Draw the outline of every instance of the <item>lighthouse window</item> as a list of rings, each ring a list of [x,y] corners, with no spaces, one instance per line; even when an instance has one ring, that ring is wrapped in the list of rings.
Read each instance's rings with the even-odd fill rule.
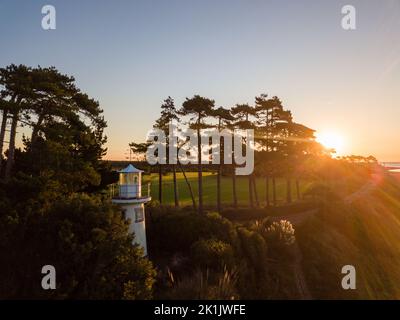
[[[127,183],[126,174],[120,173],[120,182],[118,182],[122,185],[128,184]]]
[[[130,184],[137,183],[138,178],[137,174],[133,173],[121,173],[120,176],[120,183],[121,185],[125,185]]]
[[[128,184],[132,184],[133,182],[133,176],[134,178],[133,173],[128,173],[127,175],[127,179],[126,183]]]
[[[135,208],[135,222],[140,222],[144,221],[144,208],[142,207],[137,207],[139,208]]]

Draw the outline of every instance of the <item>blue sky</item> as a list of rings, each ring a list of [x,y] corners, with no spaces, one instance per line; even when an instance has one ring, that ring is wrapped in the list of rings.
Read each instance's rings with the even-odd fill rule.
[[[254,103],[254,97],[262,92],[279,96],[293,113],[295,120],[323,132],[336,132],[344,138],[343,153],[372,154],[385,161],[400,160],[400,150],[398,146],[400,111],[400,2],[395,0],[371,1],[321,1],[317,0],[267,1],[207,0],[111,1],[0,0],[0,18],[1,36],[0,67],[11,63],[43,66],[54,65],[62,72],[75,76],[79,87],[100,102],[108,122],[109,158],[121,159],[129,141],[142,141],[159,113],[159,107],[165,97],[171,95],[179,106],[186,97],[199,94],[215,99],[217,105],[229,107],[237,103]],[[54,5],[57,11],[57,30],[46,31],[41,28],[41,7],[46,4]],[[357,30],[346,31],[341,28],[341,7],[347,4],[354,5],[357,15]]]

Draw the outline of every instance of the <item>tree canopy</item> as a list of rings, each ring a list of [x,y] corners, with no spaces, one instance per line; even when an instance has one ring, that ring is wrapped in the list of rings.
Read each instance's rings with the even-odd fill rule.
[[[108,163],[101,159],[107,150],[103,147],[106,141],[104,133],[106,125],[99,103],[77,88],[73,77],[62,74],[53,67],[48,68],[11,65],[0,69],[0,106],[3,117],[1,130],[2,138],[1,143],[2,151],[7,119],[12,121],[9,143],[0,181],[0,256],[5,263],[0,264],[0,299],[21,298],[92,299],[146,299],[151,297],[155,271],[139,247],[133,244],[134,235],[128,232],[128,221],[124,218],[120,208],[113,206],[104,194],[109,183],[114,181],[115,177]],[[41,268],[45,265],[53,265],[57,271],[57,290],[44,291],[41,286]],[[21,149],[16,149],[16,129],[21,125],[30,127],[31,136],[23,136]]]

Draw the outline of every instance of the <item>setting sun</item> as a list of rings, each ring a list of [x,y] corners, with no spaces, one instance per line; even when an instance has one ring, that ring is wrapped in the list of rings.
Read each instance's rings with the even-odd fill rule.
[[[342,150],[344,144],[342,136],[336,133],[332,132],[323,132],[321,133],[317,133],[316,136],[316,140],[320,143],[325,147],[329,149],[333,149],[337,152],[335,153],[340,153]]]

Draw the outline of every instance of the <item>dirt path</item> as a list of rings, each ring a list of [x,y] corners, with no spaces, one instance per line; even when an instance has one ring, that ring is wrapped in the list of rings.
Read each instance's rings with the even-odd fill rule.
[[[311,300],[313,299],[308,287],[303,270],[302,265],[302,253],[298,245],[297,241],[296,240],[294,244],[292,247],[292,253],[294,257],[294,262],[293,260],[292,268],[298,293],[301,300]]]
[[[311,300],[313,299],[307,284],[302,266],[302,253],[300,249],[296,240],[291,250],[293,255],[294,259],[292,266],[293,272],[295,278],[296,286],[301,300]],[[379,183],[382,179],[382,174],[377,169],[375,173],[371,174],[371,179],[366,183],[357,191],[347,196],[344,200],[345,204],[350,204],[354,201],[364,196],[373,190]],[[273,217],[273,221],[286,220],[290,222],[295,226],[299,226],[301,224],[311,216],[318,212],[318,208],[306,211],[296,214],[284,215]]]
[[[292,225],[297,226],[304,222],[306,219],[318,212],[318,209],[311,209],[311,210],[285,215],[281,215],[272,217],[272,221],[276,221],[285,220],[289,221]]]

